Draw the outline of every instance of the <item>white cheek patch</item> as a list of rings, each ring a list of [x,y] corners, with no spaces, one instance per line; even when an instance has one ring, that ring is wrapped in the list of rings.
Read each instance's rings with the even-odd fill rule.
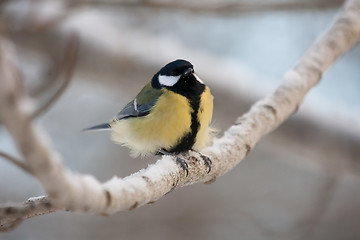
[[[202,84],[204,84],[204,82],[194,73],[192,74],[195,76],[196,80]]]
[[[137,106],[137,99],[135,98],[133,102],[133,104],[135,111],[138,111]]]
[[[172,86],[176,84],[180,78],[182,76],[173,76],[159,75],[158,78],[160,84],[164,86]]]

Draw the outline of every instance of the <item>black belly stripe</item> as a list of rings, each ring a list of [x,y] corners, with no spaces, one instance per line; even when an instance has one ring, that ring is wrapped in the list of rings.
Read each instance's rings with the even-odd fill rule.
[[[191,127],[191,132],[187,133],[186,135],[182,137],[178,144],[174,147],[166,151],[173,153],[178,153],[190,150],[193,146],[194,145],[197,133],[200,127],[200,124],[197,117],[200,105],[200,96],[193,99],[189,99],[189,101],[190,105],[193,110],[191,114],[191,124],[190,129]]]
[[[201,96],[205,90],[205,85],[201,83],[191,74],[187,79],[183,79],[182,81],[178,81],[174,86],[167,88],[170,90],[187,98],[192,109],[191,118],[190,132],[186,134],[179,140],[175,146],[170,147],[170,149],[163,149],[172,153],[178,153],[190,150],[193,146],[195,142],[198,131],[200,127],[200,123],[198,119],[198,115],[200,104]]]

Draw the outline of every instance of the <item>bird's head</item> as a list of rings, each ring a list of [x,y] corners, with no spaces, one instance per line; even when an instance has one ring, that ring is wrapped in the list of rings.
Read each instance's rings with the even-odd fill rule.
[[[162,68],[153,76],[151,84],[153,88],[160,89],[165,88],[171,91],[178,93],[182,95],[196,94],[197,92],[201,93],[203,90],[205,85],[204,84],[195,73],[194,69],[192,64],[185,60],[179,59],[169,63]]]

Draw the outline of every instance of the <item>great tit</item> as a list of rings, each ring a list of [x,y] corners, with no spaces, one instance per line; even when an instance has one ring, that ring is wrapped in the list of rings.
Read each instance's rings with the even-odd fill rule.
[[[112,140],[131,149],[131,155],[134,157],[151,153],[156,154],[170,154],[175,155],[189,150],[193,150],[197,152],[204,148],[209,141],[211,130],[209,126],[212,118],[213,108],[213,97],[209,89],[200,78],[196,75],[192,64],[185,60],[179,59],[169,63],[162,68],[154,75],[152,79],[139,93],[134,100],[130,102],[108,123],[97,125],[84,130],[107,129],[112,129]],[[211,161],[205,156],[200,154],[208,168],[209,172],[211,168]],[[186,172],[188,164],[178,157],[177,160]]]

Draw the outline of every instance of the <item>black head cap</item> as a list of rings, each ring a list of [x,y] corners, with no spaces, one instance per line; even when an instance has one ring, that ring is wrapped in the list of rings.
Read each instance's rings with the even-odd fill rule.
[[[155,74],[152,80],[152,87],[159,89],[163,87],[171,87],[175,85],[180,79],[189,77],[192,73],[194,73],[193,65],[189,62],[185,60],[179,59],[169,63],[162,68],[161,67],[160,71]]]
[[[179,59],[169,63],[162,68],[160,69],[159,73],[160,75],[169,76],[179,76],[185,73],[185,71],[189,69],[193,69],[193,65],[189,62],[185,60]]]
[[[155,74],[152,80],[152,87],[158,89],[164,88],[166,89],[182,95],[188,98],[198,97],[204,91],[205,87],[204,83],[200,80],[194,72],[193,66],[189,61],[179,59],[169,63],[162,68],[161,68],[159,72]]]

